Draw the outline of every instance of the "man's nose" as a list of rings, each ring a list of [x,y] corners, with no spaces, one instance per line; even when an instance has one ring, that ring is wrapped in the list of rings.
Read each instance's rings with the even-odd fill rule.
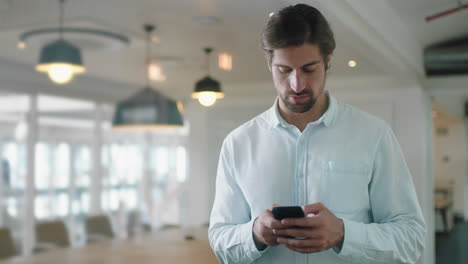
[[[304,77],[301,73],[297,71],[293,71],[289,77],[290,81],[289,79],[291,89],[296,93],[298,93],[302,92],[305,88],[305,81]]]

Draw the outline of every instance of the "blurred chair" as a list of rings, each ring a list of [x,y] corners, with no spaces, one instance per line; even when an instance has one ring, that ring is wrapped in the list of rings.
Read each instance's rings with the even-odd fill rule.
[[[70,241],[67,229],[64,222],[59,220],[52,221],[40,222],[36,224],[36,237],[37,243],[35,251],[42,251],[50,248],[61,247],[70,247]]]
[[[139,211],[135,210],[132,210],[128,212],[127,219],[127,231],[128,237],[133,237],[137,235],[137,234],[150,232],[152,228],[150,224],[145,222],[142,215]]]
[[[14,245],[14,242],[9,229],[5,228],[0,228],[0,260],[3,259],[10,258],[8,257],[16,256],[18,253]]]
[[[439,184],[435,186],[434,193],[434,206],[436,217],[441,216],[443,226],[442,231],[436,227],[436,233],[448,234],[452,229],[454,225],[453,217],[454,209],[453,210],[454,200],[453,196],[454,190],[454,183],[450,181],[450,184],[444,185]]]
[[[111,239],[114,238],[114,234],[109,218],[105,215],[98,215],[94,216],[89,216],[86,218],[85,225],[87,240],[87,242],[91,242],[99,240],[107,239]]]
[[[181,229],[182,228],[181,225],[175,224],[167,223],[162,225],[161,225],[159,229],[162,230],[178,229]]]

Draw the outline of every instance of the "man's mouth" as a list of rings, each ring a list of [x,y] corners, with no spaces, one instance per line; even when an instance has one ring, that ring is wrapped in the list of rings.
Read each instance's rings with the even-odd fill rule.
[[[293,100],[291,101],[298,102],[304,102],[308,100],[309,98],[310,97],[306,94],[302,94],[304,95],[292,95],[289,97]]]

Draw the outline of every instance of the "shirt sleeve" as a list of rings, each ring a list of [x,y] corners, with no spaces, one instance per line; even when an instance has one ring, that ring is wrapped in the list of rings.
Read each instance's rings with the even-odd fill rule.
[[[426,227],[416,194],[411,176],[399,144],[391,129],[387,125],[376,151],[369,191],[372,214],[374,221],[370,224],[361,223],[344,219],[345,236],[343,246],[338,255],[348,260],[352,260],[357,263],[413,263],[417,262],[422,253],[425,243]]]
[[[216,183],[216,193],[210,219],[209,236],[210,244],[214,251],[220,263],[250,263],[261,256],[265,250],[259,251],[256,247],[253,239],[252,226],[255,219],[251,217],[250,208],[233,174],[234,163],[232,157],[233,150],[228,137],[224,142],[219,159]]]

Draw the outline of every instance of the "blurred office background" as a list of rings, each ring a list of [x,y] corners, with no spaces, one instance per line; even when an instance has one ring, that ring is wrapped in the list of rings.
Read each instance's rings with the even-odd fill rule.
[[[110,221],[115,237],[125,239],[136,233],[172,226],[179,227],[190,237],[191,228],[206,227],[214,197],[217,160],[223,138],[233,129],[271,106],[276,96],[264,56],[259,45],[261,31],[271,13],[299,1],[273,0],[248,1],[206,0],[149,1],[99,0],[68,0],[60,5],[59,0],[0,0],[0,183],[0,227],[9,230],[18,255],[31,256],[37,247],[36,224],[59,219],[65,223],[71,246],[86,244],[86,219],[94,215],[105,215]],[[337,40],[337,48],[327,78],[326,88],[336,97],[385,120],[393,129],[401,145],[414,180],[418,197],[429,229],[422,263],[440,263],[445,256],[462,258],[458,239],[466,230],[464,222],[468,219],[468,170],[467,166],[468,134],[467,5],[462,1],[418,0],[346,1],[340,0],[318,1],[310,0],[302,2],[317,6],[330,21]],[[151,130],[113,130],[113,119],[117,104],[148,85],[168,99],[177,102],[183,117],[183,128]],[[85,71],[66,84],[57,84],[35,69],[44,46],[59,38],[61,26],[64,38],[79,49]],[[208,74],[220,83],[224,97],[207,108],[192,97],[196,82]],[[143,24],[155,25],[155,29],[149,35],[143,31]],[[208,54],[203,51],[207,46],[214,50]]]

